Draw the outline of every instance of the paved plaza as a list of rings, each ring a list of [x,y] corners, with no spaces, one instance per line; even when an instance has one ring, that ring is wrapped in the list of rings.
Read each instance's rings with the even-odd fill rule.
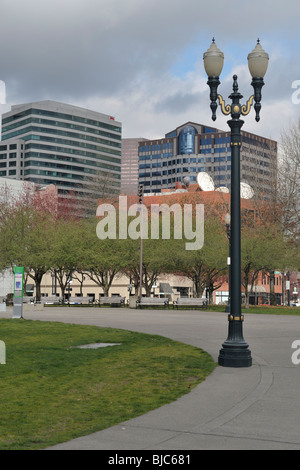
[[[249,314],[245,316],[244,336],[252,352],[253,367],[242,369],[225,368],[218,366],[208,378],[189,393],[172,403],[134,419],[119,424],[111,428],[52,447],[51,449],[82,450],[200,450],[221,449],[244,450],[300,450],[300,365],[294,365],[291,358],[295,350],[291,348],[293,342],[300,339],[300,316],[255,315]],[[24,319],[55,321],[118,328],[153,334],[157,334],[201,348],[211,354],[216,362],[221,344],[227,337],[227,314],[201,311],[145,310],[110,308],[82,308],[78,307],[62,308],[46,308],[42,311],[35,311],[33,307],[23,312]],[[12,312],[8,309],[6,313],[1,313],[1,317],[9,317]]]

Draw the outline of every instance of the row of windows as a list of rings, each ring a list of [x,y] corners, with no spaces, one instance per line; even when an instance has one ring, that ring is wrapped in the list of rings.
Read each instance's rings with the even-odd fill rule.
[[[242,135],[242,141],[243,143],[263,148],[263,149],[270,150],[270,144],[265,141],[261,141],[253,137],[249,137],[244,135]],[[230,144],[231,140],[231,136],[226,136],[228,137],[215,137],[214,139],[214,143],[215,145],[224,144]],[[212,145],[213,140],[210,136],[209,138],[201,139],[200,140],[200,145]]]
[[[65,181],[62,182],[61,180],[51,179],[42,178],[30,176],[26,178],[26,181],[36,182],[34,183],[38,184],[47,185],[51,184],[55,185],[59,187],[67,187],[74,188],[74,187],[77,189],[84,186],[83,184],[79,182]],[[110,181],[110,184],[117,186],[119,188],[121,183],[117,182],[114,185],[114,181]],[[0,174],[0,176],[6,176],[1,174]],[[58,192],[62,193],[59,189]]]
[[[93,167],[111,169],[109,170],[120,171],[120,166],[109,165],[107,164],[80,158],[73,157],[69,157],[64,155],[51,154],[36,152],[29,152],[25,154],[25,166],[28,166],[32,160],[30,159],[34,158],[48,159],[52,161],[54,160],[61,161],[76,163],[81,165],[85,165]],[[31,160],[27,162],[26,160]]]
[[[10,161],[9,163],[9,167],[16,167],[16,161]],[[0,168],[5,168],[7,167],[7,163],[5,162],[0,162]]]
[[[141,145],[139,148],[139,153],[160,151],[163,150],[169,150],[169,151],[173,149],[173,143],[171,142],[169,143],[155,144]]]
[[[97,152],[103,152],[121,156],[121,152],[116,150],[97,146],[83,142],[72,141],[70,140],[50,137],[46,136],[42,136],[33,134],[30,134],[24,137],[24,141],[30,141],[30,140],[50,142],[62,144],[77,147],[93,150]],[[32,149],[33,144],[32,143],[28,145],[25,145],[25,149],[29,147],[31,147]],[[67,151],[66,149],[62,149],[63,152]]]
[[[121,140],[121,135],[92,128],[71,123],[67,123],[60,121],[54,121],[47,119],[31,117],[14,123],[10,125],[2,127],[2,134],[16,128],[29,124],[36,123],[58,127],[72,129],[81,131],[95,134],[100,135],[118,140]]]
[[[53,171],[43,170],[28,169],[24,171],[25,176],[30,175],[38,175],[49,176],[53,177],[66,178],[82,180],[84,179],[84,175],[80,175],[69,173],[65,173]]]
[[[121,148],[121,143],[119,143],[100,138],[95,137],[84,134],[80,134],[72,132],[64,131],[57,129],[46,128],[37,126],[29,126],[29,127],[17,130],[6,135],[2,137],[3,141],[14,137],[32,132],[48,133],[63,136],[94,142],[104,144],[113,147]],[[27,136],[25,136],[24,139],[25,141]]]
[[[148,186],[156,186],[162,183],[162,185],[168,185],[172,184],[176,182],[181,182],[182,180],[181,176],[177,176],[171,178],[163,179],[162,182],[158,181],[152,181],[154,182],[148,181],[141,181],[140,185],[141,184],[146,187],[145,191],[143,192],[148,193],[150,192],[150,189],[147,189]],[[196,176],[190,176],[190,180],[191,182],[195,182],[196,180]],[[161,192],[160,188],[155,188],[156,192]]]
[[[2,171],[4,170],[0,171],[0,177],[13,176],[17,175],[16,174],[16,170],[9,170],[8,175],[6,170]]]
[[[141,164],[139,165],[139,169],[157,168],[169,166],[176,165],[176,161],[175,160],[173,161],[169,160],[171,161],[157,162],[151,164],[149,163]],[[177,164],[181,163],[181,160],[177,160]],[[184,161],[184,163],[189,163],[185,161]]]
[[[52,117],[64,120],[78,122],[95,126],[100,127],[111,130],[115,132],[121,133],[121,127],[112,124],[108,124],[103,122],[81,117],[68,114],[51,111],[31,108],[24,111],[9,117],[4,118],[2,122],[3,125],[8,124],[8,123],[25,116],[34,114],[37,115]]]
[[[139,164],[139,169],[146,169],[157,168],[162,167],[182,164],[197,163],[204,163],[204,158],[190,158],[192,159],[182,158],[184,159],[171,160],[163,162],[149,163],[145,163]],[[213,160],[216,162],[230,162],[231,158],[230,157],[226,159],[226,157],[218,157]],[[215,165],[214,168],[216,171],[220,171],[220,168],[224,168],[226,167],[220,166],[219,167]],[[211,158],[207,158],[206,157],[205,162],[211,162]],[[227,166],[227,169],[230,169],[230,166]],[[193,167],[192,166],[191,171],[193,171],[192,169]]]
[[[0,145],[0,151],[7,151],[8,149],[11,150],[17,149],[17,144],[11,144],[7,145],[8,144],[4,145]],[[23,148],[23,146],[20,147]]]
[[[222,165],[218,167],[216,165],[214,168],[215,173],[217,171],[224,171],[229,170],[231,169],[231,165],[226,165],[228,166]]]
[[[55,177],[61,178],[65,178],[77,180],[83,180],[85,179],[85,175],[80,175],[72,173],[66,173],[57,171],[53,171],[36,169],[28,169],[24,171],[24,175],[26,176],[31,175],[37,175]],[[119,179],[119,175],[115,175],[115,177]]]
[[[9,153],[8,158],[11,159],[15,159],[17,157],[17,153],[15,152],[11,152],[13,153]],[[0,154],[0,160],[5,160],[7,159],[7,155],[6,153],[4,154]],[[23,154],[20,155],[23,156]]]
[[[200,139],[200,145],[203,146],[208,145],[212,145],[212,144],[214,140],[214,145],[226,144],[229,145],[231,141],[231,138],[229,137],[217,137],[215,138],[210,138]]]
[[[190,168],[185,167],[181,168],[175,168],[167,170],[160,171],[144,172],[139,174],[139,178],[147,178],[156,176],[160,176],[173,174],[190,173],[196,173],[205,171],[203,167],[195,168],[197,167]]]
[[[260,147],[267,150],[270,150],[270,144],[264,141],[260,141],[252,137],[244,136],[242,136],[242,142],[253,145],[253,146]]]
[[[169,153],[157,154],[153,154],[139,155],[139,160],[157,160],[163,158],[169,158],[173,156],[173,153],[171,152]]]
[[[25,163],[25,167],[31,167],[56,168],[64,170],[80,172],[82,173],[97,174],[98,171],[96,169],[92,168],[71,165],[61,164],[53,162],[47,162],[31,160],[26,162]],[[108,165],[103,164],[101,167],[99,164],[99,168],[108,169],[110,169]],[[28,174],[28,171],[27,173],[24,174]]]
[[[121,159],[108,156],[100,154],[90,152],[82,150],[79,150],[72,148],[56,146],[49,145],[37,143],[25,144],[25,150],[30,149],[36,149],[55,152],[61,152],[65,154],[69,154],[92,158],[100,160],[107,161],[117,164],[121,165]]]
[[[80,182],[64,181],[53,179],[40,178],[31,176],[26,178],[26,181],[30,181],[41,185],[47,185],[51,184],[55,185],[59,187],[67,187],[72,188],[76,187],[77,188],[82,187],[84,186]]]
[[[197,157],[199,158],[194,157],[191,157],[187,158],[180,158],[167,161],[169,162],[164,161],[162,164],[163,166],[180,164],[183,163],[204,163],[204,160],[205,161],[203,157]],[[153,154],[151,159],[151,155],[146,155],[144,156],[140,156],[139,159],[140,161],[151,160],[153,163],[151,165],[153,167],[156,165],[161,166],[161,162],[155,162],[156,158]],[[144,165],[149,165],[151,164],[140,164],[140,168]],[[171,157],[174,155],[172,154],[169,156]]]

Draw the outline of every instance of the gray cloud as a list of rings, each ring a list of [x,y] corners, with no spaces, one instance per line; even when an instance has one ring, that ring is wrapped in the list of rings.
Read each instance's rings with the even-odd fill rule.
[[[200,51],[195,60],[202,65],[202,54],[209,46],[212,36],[216,36],[218,44],[224,51],[231,68],[241,65],[237,53],[244,50],[248,52],[254,47],[257,36],[261,37],[263,45],[273,58],[268,71],[263,95],[265,104],[278,109],[279,103],[290,103],[291,81],[300,79],[298,27],[300,4],[294,0],[285,0],[284,4],[278,0],[228,1],[201,2],[195,0],[90,0],[0,0],[0,9],[2,21],[0,32],[1,50],[1,79],[5,81],[7,90],[7,99],[11,104],[44,99],[55,99],[92,107],[114,115],[121,120],[131,136],[140,135],[147,137],[147,132],[157,133],[160,137],[166,130],[156,113],[160,114],[165,123],[168,118],[176,128],[182,120],[209,121],[208,91],[196,85],[199,80],[203,85],[204,75],[203,67],[194,65],[192,80],[189,75],[177,82],[173,80],[172,68],[175,63],[180,64],[180,58],[191,44]],[[247,75],[240,77],[241,88],[247,93],[251,91]],[[230,93],[230,73],[221,86]],[[272,133],[275,127],[279,127],[281,117],[271,116],[277,122],[267,132]],[[293,106],[290,115],[296,116],[299,110]]]
[[[161,112],[180,113],[188,111],[196,102],[200,103],[201,97],[201,93],[187,93],[177,92],[171,96],[166,97],[166,98],[161,100],[154,108],[154,112],[161,113]]]

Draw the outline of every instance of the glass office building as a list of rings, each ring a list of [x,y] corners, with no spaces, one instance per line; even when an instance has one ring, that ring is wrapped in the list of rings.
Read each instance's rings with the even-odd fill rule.
[[[120,191],[121,177],[121,123],[116,121],[111,116],[74,106],[52,101],[43,101],[13,106],[11,111],[2,115],[2,140],[0,144],[0,176],[28,181],[43,185],[55,184],[60,194],[65,194],[72,191],[84,197],[94,187],[91,181],[99,175],[109,178],[109,183],[116,193]]]
[[[189,176],[191,184],[197,183],[197,173],[206,172],[212,177],[216,188],[223,186],[230,188],[231,170],[231,162],[230,131],[226,132],[196,123],[189,122],[164,135],[163,139],[148,140],[139,143],[138,153],[139,167],[139,184],[143,184],[145,193],[160,192],[164,189],[171,189],[176,187],[176,183],[182,183],[184,177]],[[242,130],[241,165],[241,180],[255,188],[259,187],[260,191],[266,195],[272,191],[276,176],[277,164],[277,142]]]

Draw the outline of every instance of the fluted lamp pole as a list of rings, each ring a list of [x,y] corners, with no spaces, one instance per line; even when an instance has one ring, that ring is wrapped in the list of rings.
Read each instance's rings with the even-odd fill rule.
[[[241,312],[241,218],[240,195],[240,164],[241,130],[244,123],[240,116],[246,116],[250,111],[253,101],[256,114],[256,122],[260,120],[261,100],[261,90],[264,84],[263,78],[268,66],[268,55],[262,48],[258,39],[255,49],[248,56],[248,65],[251,76],[254,93],[245,104],[241,105],[240,101],[243,97],[238,90],[237,75],[233,75],[233,91],[230,95],[231,103],[226,105],[222,96],[218,94],[219,78],[224,64],[224,55],[218,48],[213,38],[211,46],[203,55],[204,65],[208,78],[208,84],[210,88],[210,96],[212,116],[212,120],[215,121],[218,102],[223,114],[232,116],[228,123],[231,130],[231,225],[230,235],[231,253],[230,278],[230,312],[228,316],[228,337],[219,353],[218,364],[225,367],[250,367],[252,363],[251,351],[243,336],[243,325],[244,317]]]
[[[229,244],[229,248],[228,265],[228,301],[226,307],[225,312],[228,313],[230,312],[230,308],[231,288],[231,246],[230,248],[231,242],[231,237],[230,228],[231,218],[230,213],[226,213],[225,217],[224,217],[226,228],[226,232]]]

